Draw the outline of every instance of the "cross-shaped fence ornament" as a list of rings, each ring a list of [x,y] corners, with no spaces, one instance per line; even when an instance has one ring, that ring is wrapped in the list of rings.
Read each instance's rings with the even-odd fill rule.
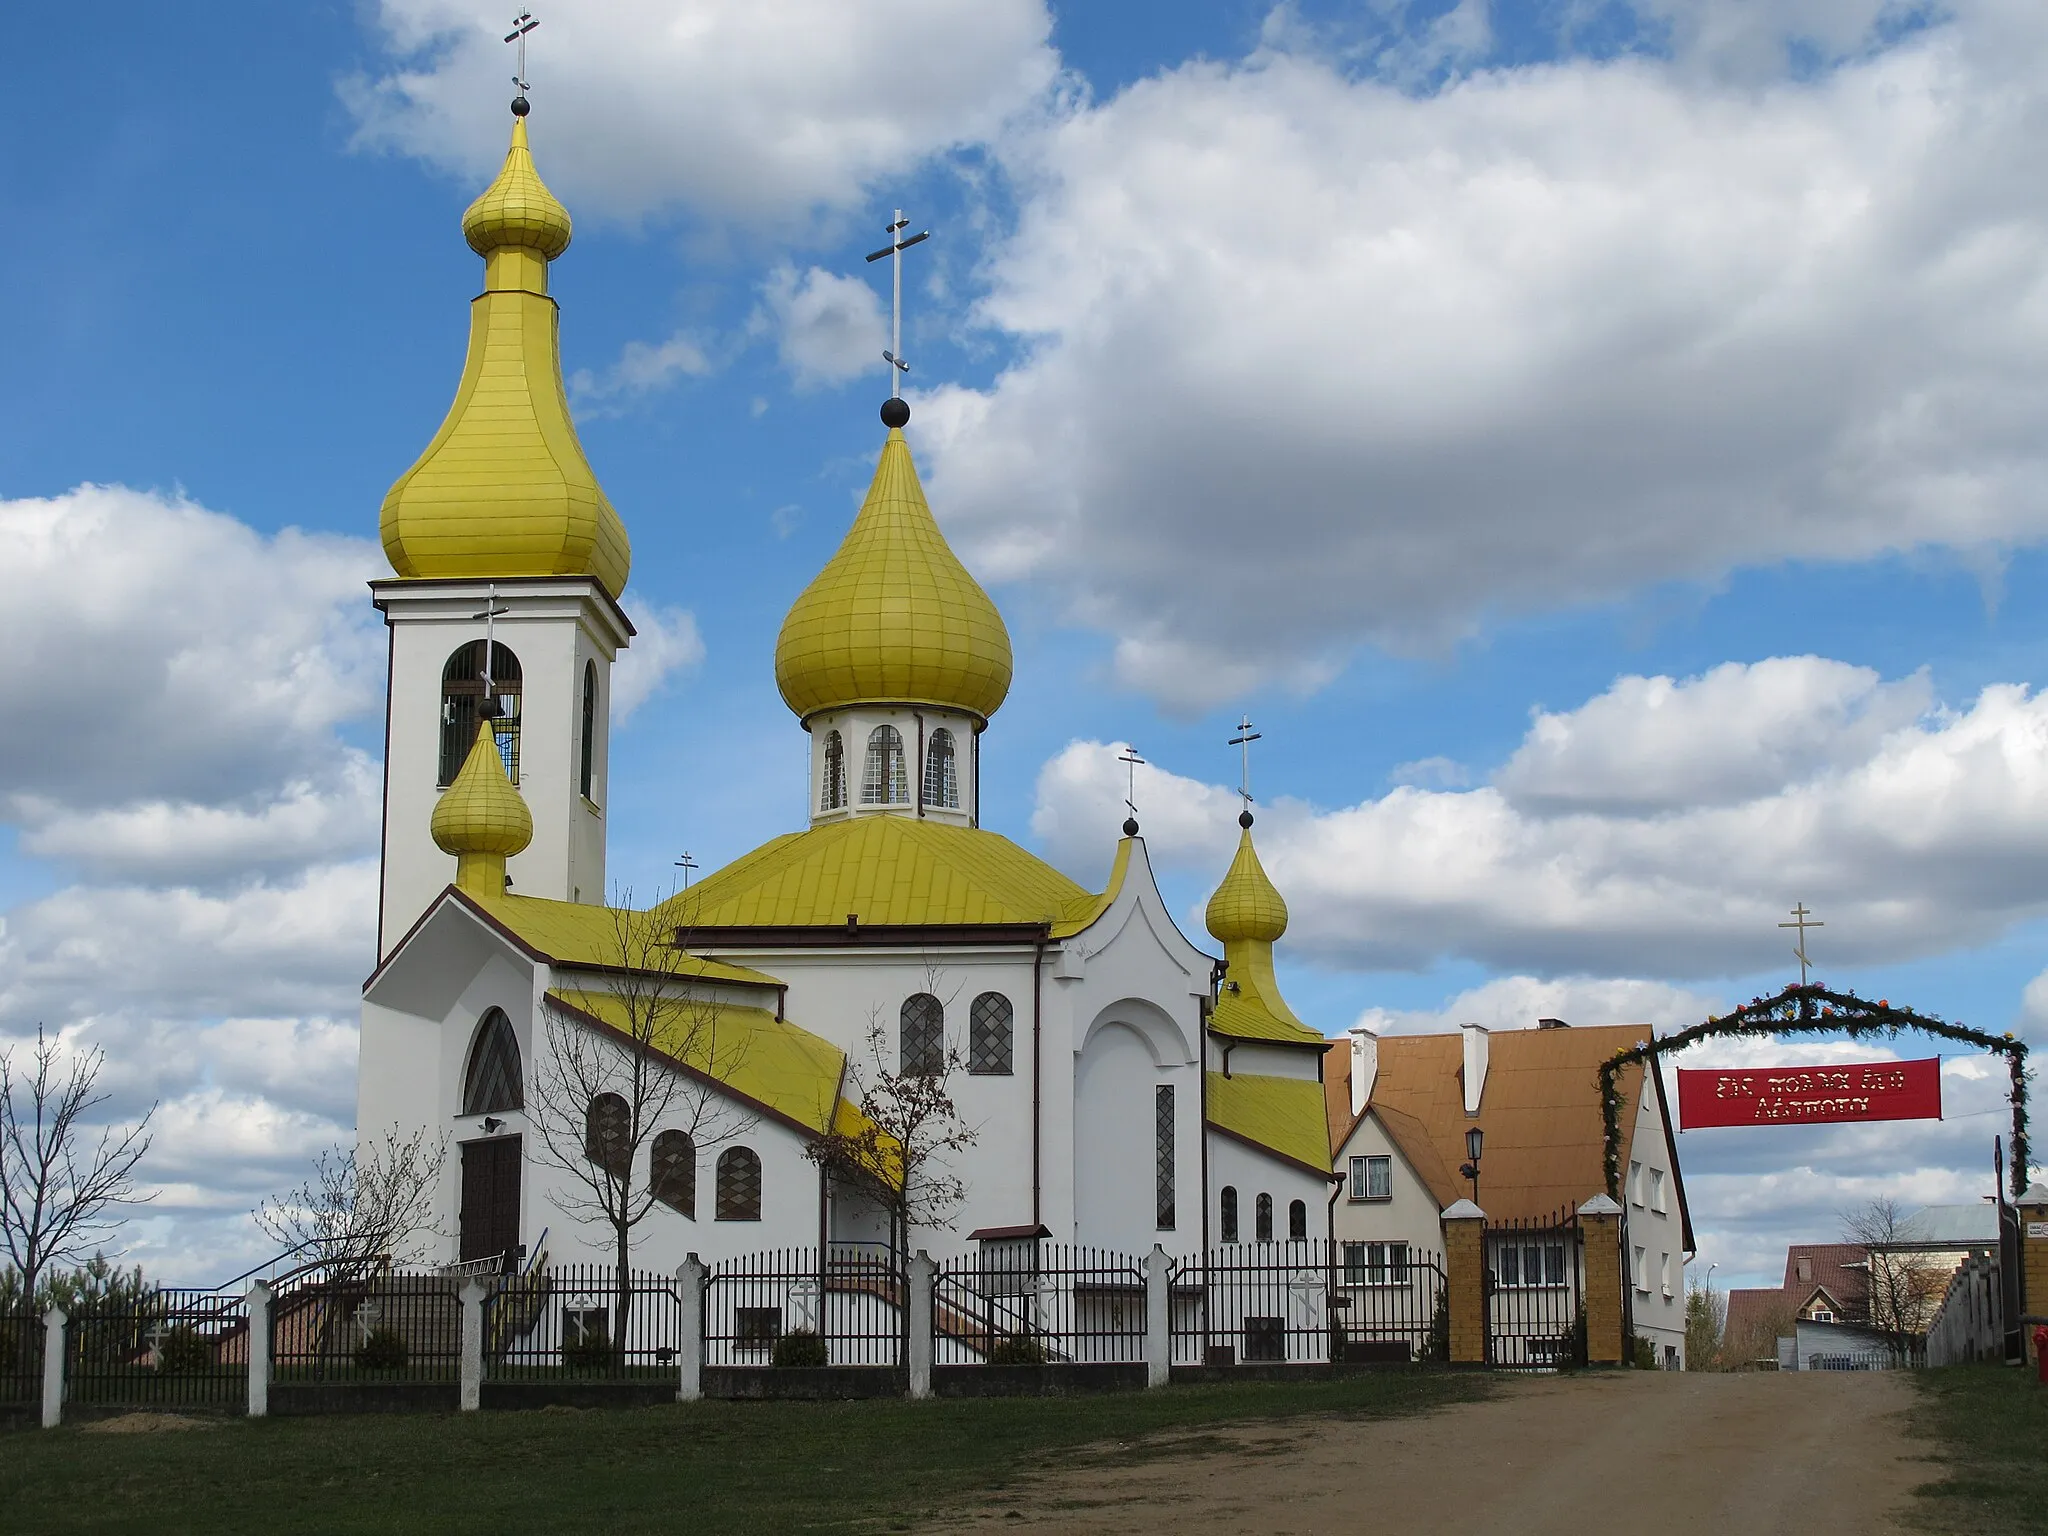
[[[1254,801],[1249,789],[1249,744],[1262,738],[1262,733],[1253,730],[1247,714],[1241,718],[1238,735],[1231,737],[1228,744],[1239,746],[1241,750],[1241,778],[1239,794],[1243,804],[1243,813],[1248,816]]]
[[[525,78],[526,43],[525,39],[539,24],[529,11],[522,11],[512,24],[512,30],[504,37],[504,42],[517,45],[517,71],[512,79],[522,99],[529,86]]]
[[[901,397],[901,375],[909,371],[909,364],[903,359],[901,343],[901,320],[902,306],[901,255],[903,251],[928,239],[932,231],[926,230],[904,239],[900,234],[909,222],[898,208],[886,230],[891,236],[891,244],[867,255],[865,261],[872,263],[886,256],[892,258],[892,346],[882,354],[892,368],[892,399]]]
[[[1811,914],[1801,901],[1791,910],[1794,921],[1777,923],[1781,929],[1798,929],[1798,941],[1793,952],[1801,965],[1801,986],[1807,985],[1810,962],[1804,948],[1807,929],[1827,926],[1823,921],[1811,920]]]
[[[1145,765],[1146,761],[1136,753],[1134,747],[1127,745],[1124,752],[1117,760],[1127,766],[1127,791],[1126,802],[1129,818],[1126,828],[1127,835],[1135,835],[1137,820],[1137,812],[1134,799],[1135,791],[1135,767]]]

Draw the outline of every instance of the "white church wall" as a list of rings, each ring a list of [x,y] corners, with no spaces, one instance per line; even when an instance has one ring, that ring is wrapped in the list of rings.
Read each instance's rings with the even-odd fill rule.
[[[1435,1197],[1375,1116],[1368,1114],[1358,1124],[1334,1159],[1335,1171],[1346,1179],[1333,1212],[1333,1235],[1337,1241],[1406,1242],[1412,1250],[1442,1255],[1443,1242],[1440,1210]],[[1384,1200],[1355,1199],[1350,1178],[1352,1158],[1388,1157],[1390,1197]]]
[[[1257,1042],[1220,1039],[1212,1037],[1209,1042],[1210,1065],[1216,1071],[1320,1082],[1322,1057],[1321,1049],[1272,1045]]]
[[[1209,1203],[1208,1216],[1210,1245],[1219,1247],[1230,1241],[1223,1220],[1223,1191],[1227,1188],[1236,1190],[1239,1217],[1236,1243],[1260,1242],[1257,1224],[1258,1196],[1269,1195],[1273,1203],[1272,1241],[1285,1243],[1290,1237],[1290,1208],[1295,1201],[1301,1201],[1309,1241],[1328,1239],[1330,1232],[1329,1198],[1332,1186],[1329,1180],[1264,1152],[1212,1127],[1208,1132]]]

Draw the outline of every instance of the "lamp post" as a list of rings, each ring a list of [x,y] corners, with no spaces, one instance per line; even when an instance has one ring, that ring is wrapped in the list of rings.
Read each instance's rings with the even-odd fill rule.
[[[1459,1168],[1459,1174],[1471,1181],[1473,1203],[1478,1205],[1478,1188],[1479,1168],[1483,1147],[1483,1130],[1475,1124],[1467,1129],[1465,1136],[1468,1161]]]

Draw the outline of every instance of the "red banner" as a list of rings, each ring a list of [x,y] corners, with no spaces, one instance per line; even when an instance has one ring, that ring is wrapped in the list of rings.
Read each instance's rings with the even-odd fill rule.
[[[1784,1124],[1857,1122],[1942,1118],[1939,1057],[1926,1059],[1803,1067],[1677,1071],[1682,1128]]]

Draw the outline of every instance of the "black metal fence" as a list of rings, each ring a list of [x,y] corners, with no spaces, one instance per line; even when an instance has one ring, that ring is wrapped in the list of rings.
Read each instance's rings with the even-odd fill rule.
[[[460,1279],[443,1274],[393,1271],[385,1266],[321,1266],[280,1280],[271,1303],[272,1375],[279,1381],[378,1380],[391,1381],[454,1380],[459,1376],[461,1347]]]
[[[1586,1362],[1586,1332],[1582,1308],[1582,1239],[1576,1213],[1568,1206],[1555,1215],[1489,1224],[1484,1231],[1487,1274],[1486,1364],[1499,1369],[1556,1370]]]
[[[883,1245],[835,1244],[824,1248],[789,1248],[742,1256],[714,1265],[707,1280],[704,1310],[704,1362],[711,1366],[903,1365],[907,1328],[908,1281],[901,1260]]]
[[[940,1265],[933,1279],[934,1364],[1029,1364],[1143,1361],[1147,1314],[1145,1277],[1141,1259],[1120,1252],[1024,1239],[983,1244],[983,1250]]]
[[[1327,1363],[1333,1356],[1333,1335],[1340,1351],[1343,1335],[1334,1331],[1345,1308],[1331,1305],[1339,1291],[1336,1250],[1325,1240],[1226,1245],[1175,1263],[1169,1278],[1169,1326],[1173,1364]]]
[[[1401,1241],[1345,1241],[1338,1244],[1336,1284],[1330,1299],[1333,1358],[1350,1363],[1405,1363],[1448,1359],[1448,1299],[1442,1255]]]
[[[66,1337],[66,1396],[70,1402],[90,1406],[191,1406],[239,1409],[246,1403],[248,1348],[247,1314],[243,1298],[206,1291],[165,1288],[95,1304],[69,1319]]]
[[[648,1379],[674,1373],[681,1345],[681,1310],[675,1277],[596,1265],[568,1265],[494,1278],[484,1306],[484,1370],[489,1379]]]
[[[42,1320],[29,1312],[0,1312],[0,1405],[14,1407],[38,1401],[40,1396],[45,1330]]]

